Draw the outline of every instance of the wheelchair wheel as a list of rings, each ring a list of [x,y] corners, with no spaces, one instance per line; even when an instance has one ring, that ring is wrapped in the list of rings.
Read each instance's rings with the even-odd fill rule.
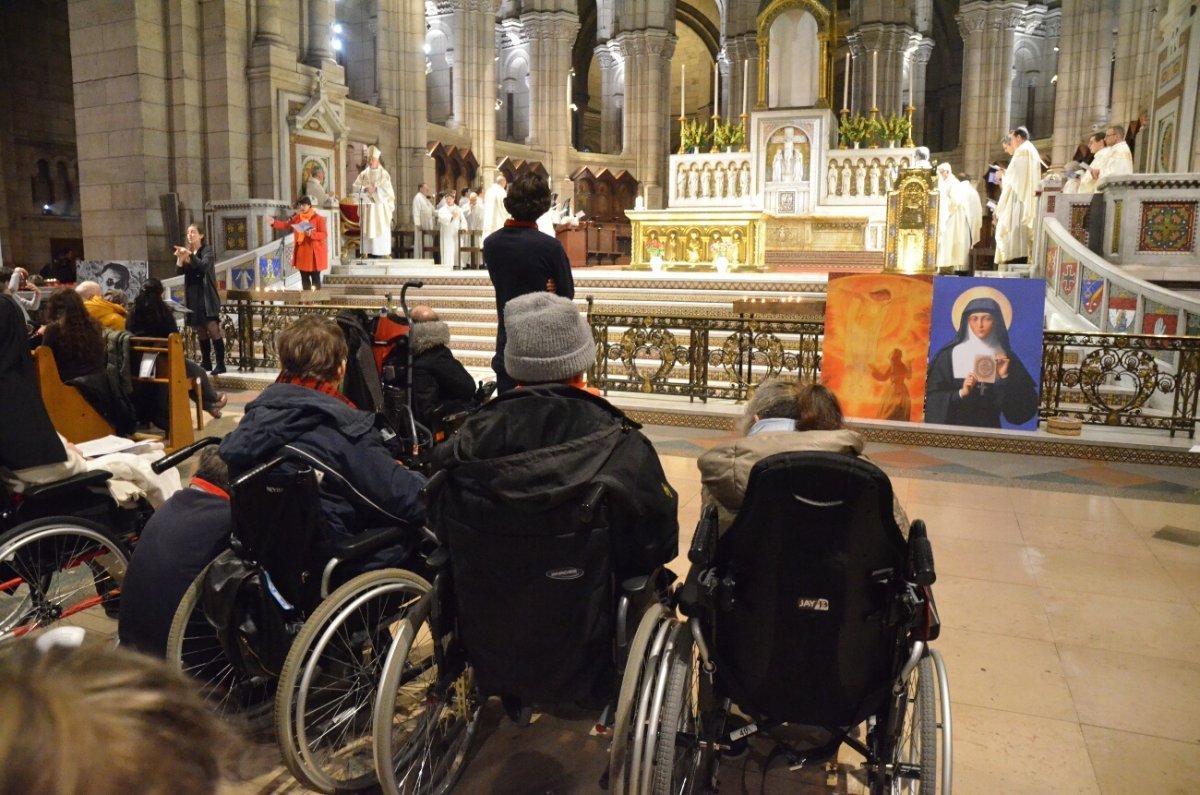
[[[121,586],[130,560],[126,547],[107,527],[87,520],[71,517],[45,517],[19,525],[0,535],[0,641],[54,625],[80,626],[92,633],[109,638],[115,636]]]
[[[249,675],[228,659],[215,631],[207,620],[201,599],[208,570],[207,565],[186,590],[176,611],[168,637],[166,652],[167,662],[197,683],[208,706],[220,716],[235,723],[247,732],[258,732],[271,724],[276,684],[274,679]]]
[[[406,618],[386,661],[374,714],[375,759],[382,792],[386,795],[442,795],[451,791],[465,764],[466,756],[475,733],[481,702],[474,685],[472,669],[464,664],[458,672],[443,670],[429,622],[431,596],[425,605],[414,609]]]
[[[690,795],[703,790],[698,781],[702,775],[700,735],[699,688],[700,664],[688,624],[681,624],[669,657],[663,662],[667,667],[666,689],[658,722],[651,793],[655,795]]]
[[[336,590],[313,611],[293,643],[281,673],[275,707],[277,736],[285,763],[296,778],[310,788],[323,792],[362,789],[376,782],[372,733],[373,711],[387,653],[404,624],[407,613],[432,589],[427,581],[400,569],[384,569],[359,575]]]
[[[633,726],[640,721],[642,713],[638,711],[639,697],[647,677],[653,678],[656,662],[649,659],[649,651],[661,628],[670,623],[671,613],[663,604],[656,602],[643,614],[629,647],[615,714],[610,753],[609,778],[613,792],[617,795],[632,791],[631,769],[635,767],[632,756]]]
[[[903,703],[897,706],[905,711],[898,727],[898,736],[886,739],[892,750],[890,757],[885,756],[886,767],[891,773],[879,776],[873,792],[894,795],[936,795],[938,771],[937,764],[939,729],[936,687],[933,661],[927,654],[920,661],[909,678],[906,691],[903,695]]]

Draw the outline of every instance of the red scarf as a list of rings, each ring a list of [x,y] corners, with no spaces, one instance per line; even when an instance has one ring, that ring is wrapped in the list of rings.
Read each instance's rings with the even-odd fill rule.
[[[529,228],[537,228],[536,221],[531,221],[510,219],[505,221],[504,227]]]
[[[331,382],[321,381],[314,378],[306,378],[284,373],[280,373],[275,383],[295,385],[311,389],[335,398],[353,408],[357,408],[353,402],[340,392],[337,385]]]
[[[193,477],[191,483],[191,487],[205,492],[212,495],[217,496],[226,500],[230,500],[228,493],[222,488],[199,477]]]

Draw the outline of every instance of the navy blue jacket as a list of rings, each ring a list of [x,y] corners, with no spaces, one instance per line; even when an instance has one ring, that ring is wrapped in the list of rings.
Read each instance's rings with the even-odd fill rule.
[[[372,528],[422,523],[425,517],[418,498],[425,477],[398,464],[386,450],[371,413],[353,408],[333,397],[305,387],[289,384],[273,384],[247,406],[243,421],[221,443],[219,451],[234,477],[284,452],[324,473],[321,485],[321,502],[331,541],[335,542]]]

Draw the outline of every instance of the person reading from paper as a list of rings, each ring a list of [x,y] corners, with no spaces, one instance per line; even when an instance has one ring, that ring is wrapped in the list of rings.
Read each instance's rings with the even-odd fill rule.
[[[293,266],[300,272],[303,290],[319,290],[321,286],[321,272],[328,268],[328,254],[326,246],[327,230],[325,219],[313,208],[311,198],[305,195],[297,198],[294,204],[297,213],[285,221],[279,220],[272,216],[266,216],[265,220],[276,230],[292,230],[294,239]]]
[[[1001,292],[989,287],[979,287],[966,290],[955,303],[952,315],[957,331],[956,336],[932,358],[927,375],[925,420],[929,423],[1001,428],[1001,416],[1011,425],[1020,425],[1033,418],[1038,406],[1038,393],[1033,379],[1013,350],[1009,340],[1008,329],[1012,321],[1012,305]]]
[[[395,197],[392,179],[386,169],[382,167],[380,159],[382,152],[374,145],[368,149],[369,164],[354,181],[353,190],[361,199],[361,243],[363,255],[368,258],[391,257],[393,216],[395,209]]]
[[[1028,139],[1030,133],[1023,127],[1018,127],[1009,134],[1007,148],[1012,150],[1011,161],[1003,173],[1000,198],[996,210],[996,245],[995,262],[1005,271],[1008,264],[1027,263],[1032,250],[1033,227],[1037,214],[1037,194],[1040,184],[1042,163],[1038,151]]]

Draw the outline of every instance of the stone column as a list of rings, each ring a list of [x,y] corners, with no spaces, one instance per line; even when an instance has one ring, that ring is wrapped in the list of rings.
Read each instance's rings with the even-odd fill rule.
[[[462,93],[465,118],[462,120],[471,137],[472,150],[481,168],[481,175],[477,176],[476,183],[485,188],[490,184],[495,167],[496,107],[496,49],[495,0],[472,0],[466,3],[465,28],[458,31],[460,61],[464,82]]]
[[[394,166],[388,165],[393,178],[399,207],[405,208],[420,181],[430,181],[433,164],[426,152],[427,136],[427,117],[425,61],[422,47],[425,35],[424,6],[404,0],[380,0],[377,66],[379,79],[380,109],[398,121],[397,155]],[[398,226],[411,227],[411,222],[405,222],[408,212],[398,212]]]
[[[279,0],[256,0],[257,20],[257,26],[255,39],[256,43],[262,41],[277,43],[283,43],[282,26],[279,4]]]
[[[1115,21],[1107,4],[1096,4],[1086,0],[1063,0],[1057,91],[1056,96],[1053,159],[1054,164],[1062,164],[1072,155],[1078,145],[1090,133],[1109,124],[1108,99],[1113,41],[1112,28]]]
[[[723,95],[723,109],[728,118],[734,121],[739,120],[743,105],[743,92],[748,91],[746,106],[748,114],[755,109],[757,90],[756,86],[758,53],[754,34],[750,33],[726,38],[724,50],[728,65],[728,77],[723,73],[722,91]],[[745,61],[749,61],[749,85],[744,85]]]
[[[597,46],[594,50],[600,71],[601,92],[600,103],[600,152],[612,153],[621,151],[621,128],[619,124],[620,116],[617,105],[617,96],[623,89],[623,84],[618,84],[623,58],[619,45],[613,40]]]
[[[666,171],[670,129],[669,76],[670,63],[677,41],[676,36],[661,28],[622,32],[617,38],[626,54],[625,125],[625,153],[635,157],[635,176],[638,180],[648,209],[664,208]]]
[[[924,141],[926,108],[926,84],[927,68],[934,46],[933,38],[918,35],[916,46],[911,55],[909,68],[913,71],[912,81],[914,94],[909,100],[914,107],[912,138],[917,145],[922,145]]]
[[[853,68],[858,70],[858,75],[852,77],[862,103],[856,106],[864,115],[869,112],[874,88],[877,100],[877,105],[881,115],[901,113],[903,109],[902,93],[907,87],[905,66],[911,39],[917,35],[908,25],[874,22],[861,25],[849,35],[854,58]],[[878,86],[872,87],[872,53],[876,53]]]
[[[334,60],[334,54],[330,46],[331,26],[335,18],[334,0],[307,0],[309,15],[309,35],[305,63],[317,67],[321,66],[323,61]]]
[[[524,13],[520,16],[529,42],[530,63],[531,145],[547,152],[549,157],[545,165],[551,176],[552,190],[558,190],[560,183],[568,177],[568,157],[571,146],[569,101],[567,95],[568,75],[572,67],[571,60],[572,45],[579,31],[579,19],[574,13],[564,11]]]
[[[1156,52],[1155,17],[1155,5],[1137,0],[1120,0],[1118,15],[1112,110],[1112,121],[1125,125],[1138,117],[1139,111],[1150,108],[1154,87],[1154,68]]]
[[[1010,105],[1015,32],[1027,3],[1023,0],[1009,0],[999,3],[972,0],[961,6],[957,18],[964,44],[963,67],[963,99],[959,142],[963,153],[960,168],[969,173],[982,173],[985,163],[1000,147],[1000,140],[1009,128]]]

